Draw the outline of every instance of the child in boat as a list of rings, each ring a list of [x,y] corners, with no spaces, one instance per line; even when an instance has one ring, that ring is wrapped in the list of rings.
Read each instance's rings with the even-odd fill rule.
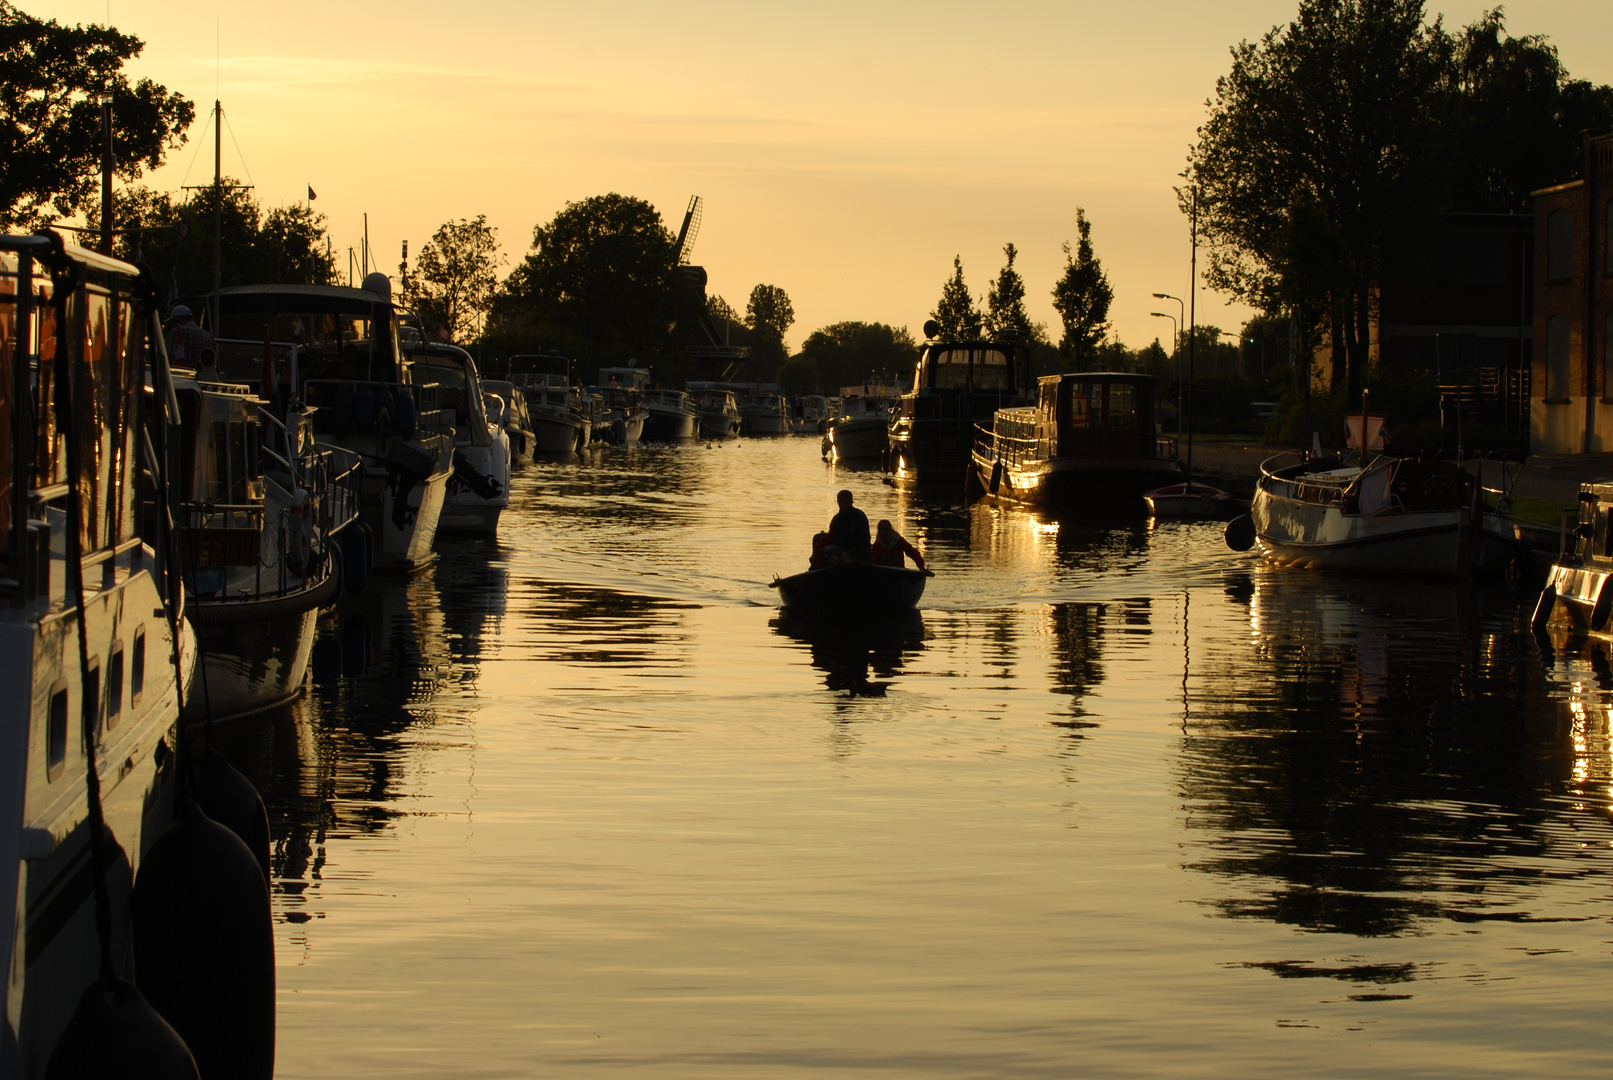
[[[842,561],[838,547],[834,544],[833,539],[827,531],[815,533],[812,543],[812,552],[809,565],[809,569],[820,569]]]
[[[904,556],[911,556],[919,570],[925,569],[925,562],[920,552],[894,530],[889,520],[879,520],[877,527],[876,538],[871,547],[871,557],[874,565],[881,566],[904,567]]]

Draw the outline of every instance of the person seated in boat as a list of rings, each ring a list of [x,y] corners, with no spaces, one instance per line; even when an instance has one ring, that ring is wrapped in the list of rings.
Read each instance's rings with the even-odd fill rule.
[[[878,521],[876,537],[871,547],[871,557],[874,565],[903,568],[905,564],[904,556],[912,558],[919,570],[925,569],[925,564],[922,554],[899,534],[894,529],[889,520]]]
[[[842,489],[837,495],[839,510],[830,521],[829,532],[835,544],[848,561],[868,562],[870,555],[870,531],[867,515],[854,506],[852,491]]]
[[[813,548],[809,565],[809,569],[821,569],[839,562],[843,560],[840,552],[829,532],[822,531],[815,534],[813,538]]]

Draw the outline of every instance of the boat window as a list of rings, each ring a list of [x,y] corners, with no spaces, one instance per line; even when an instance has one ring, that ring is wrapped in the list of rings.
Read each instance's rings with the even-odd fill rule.
[[[1076,381],[1068,384],[1070,388],[1070,408],[1068,416],[1068,424],[1071,429],[1084,430],[1091,426],[1092,418],[1092,403],[1093,391],[1100,389],[1101,384],[1090,384],[1086,382]]]
[[[1126,430],[1134,430],[1137,426],[1134,386],[1129,383],[1109,383],[1108,388],[1108,396],[1106,414],[1106,426],[1111,429]]]
[[[120,645],[113,650],[109,659],[106,690],[107,720],[108,728],[116,727],[121,717],[123,697],[125,669],[125,653]]]
[[[211,503],[221,503],[226,501],[228,490],[229,464],[229,446],[225,422],[215,421],[209,425],[209,464],[205,490],[205,501]]]
[[[52,689],[47,723],[46,742],[47,780],[54,781],[62,771],[66,756],[68,703],[66,680],[62,679]]]
[[[146,637],[144,627],[136,630],[131,651],[130,668],[130,697],[131,705],[138,702],[143,692],[146,655]]]
[[[932,386],[943,389],[972,389],[985,391],[1008,390],[1012,388],[1008,358],[1005,352],[995,349],[960,349],[937,350],[932,352],[929,359],[933,370]]]
[[[1057,418],[1057,383],[1049,381],[1040,387],[1039,416],[1046,423],[1056,424]]]

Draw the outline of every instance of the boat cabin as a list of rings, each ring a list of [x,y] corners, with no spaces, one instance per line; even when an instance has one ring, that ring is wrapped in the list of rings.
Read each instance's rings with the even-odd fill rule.
[[[1038,380],[1035,405],[1028,409],[1006,410],[1009,425],[1017,422],[1030,430],[997,433],[1036,440],[1040,457],[1158,457],[1154,415],[1154,376],[1142,374],[1099,372],[1046,376]]]

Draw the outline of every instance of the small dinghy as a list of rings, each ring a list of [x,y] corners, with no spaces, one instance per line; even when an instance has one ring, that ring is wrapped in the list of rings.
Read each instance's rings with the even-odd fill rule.
[[[1237,506],[1229,492],[1197,481],[1190,483],[1179,483],[1157,488],[1146,493],[1144,497],[1152,516],[1157,519],[1214,519],[1233,516]]]
[[[792,612],[817,615],[844,614],[859,618],[886,617],[912,611],[922,597],[927,579],[934,575],[930,570],[876,566],[868,563],[848,562],[808,571],[771,582],[771,587],[778,589],[782,607]]]

